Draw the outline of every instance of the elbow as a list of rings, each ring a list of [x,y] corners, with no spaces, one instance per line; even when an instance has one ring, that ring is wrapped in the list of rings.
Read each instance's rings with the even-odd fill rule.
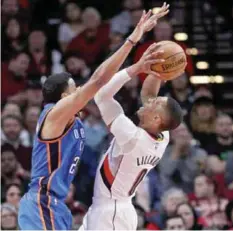
[[[98,105],[101,103],[101,98],[102,98],[100,94],[99,95],[98,91],[94,97],[94,100],[97,106]]]

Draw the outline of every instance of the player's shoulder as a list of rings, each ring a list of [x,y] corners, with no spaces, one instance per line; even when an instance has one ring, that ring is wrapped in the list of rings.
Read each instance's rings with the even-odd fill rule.
[[[155,143],[162,146],[165,145],[166,147],[169,142],[169,133],[168,131],[164,131],[159,133],[155,135],[153,135],[149,133],[143,129],[141,129],[141,138],[142,144],[150,145],[150,144],[154,146]]]
[[[169,141],[169,131],[164,131],[156,134],[156,135],[149,133],[145,130],[141,128],[138,129],[140,129],[142,134],[145,139],[152,141],[160,142],[164,142]]]

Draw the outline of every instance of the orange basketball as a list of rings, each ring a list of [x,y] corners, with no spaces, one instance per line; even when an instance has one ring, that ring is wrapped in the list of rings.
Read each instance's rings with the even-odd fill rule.
[[[163,50],[164,52],[159,58],[163,59],[166,61],[165,62],[157,64],[152,65],[151,69],[156,72],[160,74],[160,78],[164,80],[171,80],[176,78],[180,76],[184,71],[187,64],[186,55],[184,51],[181,46],[174,42],[170,41],[162,41],[156,44],[157,48],[158,47],[155,51],[159,51]]]

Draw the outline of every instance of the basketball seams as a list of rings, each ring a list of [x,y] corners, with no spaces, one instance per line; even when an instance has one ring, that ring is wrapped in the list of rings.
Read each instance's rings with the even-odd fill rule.
[[[161,48],[161,51],[164,46],[175,44],[180,46],[178,47],[181,47],[182,51],[178,52],[167,57],[166,58],[164,57],[162,58],[166,61],[164,62],[169,61],[167,60],[173,57],[184,53],[185,54],[181,46],[180,45],[175,43],[176,42],[169,41],[164,43],[162,41],[160,45],[159,43],[158,52]],[[170,71],[166,71],[156,70],[157,69],[156,66],[159,67],[160,70],[160,66],[156,64],[155,65],[151,65],[155,67],[152,69],[158,73],[163,74],[168,74],[174,72],[175,72],[181,69],[182,67],[180,66],[177,68]],[[184,67],[186,66],[184,65],[183,65]],[[186,55],[185,58],[186,60]]]
[[[165,61],[170,58],[174,56],[178,55],[185,52],[182,51],[180,52],[179,52],[170,56],[166,58],[165,59],[164,57]]]

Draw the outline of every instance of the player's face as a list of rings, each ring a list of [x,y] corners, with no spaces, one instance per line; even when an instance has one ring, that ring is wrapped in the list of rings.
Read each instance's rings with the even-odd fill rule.
[[[148,128],[154,128],[155,130],[158,128],[162,121],[161,116],[161,112],[160,114],[163,105],[166,103],[167,99],[166,97],[156,97],[158,98],[149,99],[144,105],[144,106],[139,109],[137,113],[138,117],[139,117],[140,123],[143,127]]]

